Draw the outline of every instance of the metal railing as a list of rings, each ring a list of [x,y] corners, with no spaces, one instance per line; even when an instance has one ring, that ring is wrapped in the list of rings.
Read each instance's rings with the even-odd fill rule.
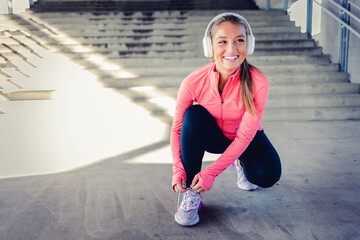
[[[349,31],[355,35],[356,37],[360,39],[360,33],[351,26],[350,25],[350,19],[356,21],[352,21],[352,25],[356,22],[360,23],[360,18],[354,14],[350,10],[350,5],[352,9],[356,9],[360,11],[360,7],[353,2],[348,0],[338,0],[342,3],[338,3],[333,0],[327,0],[341,12],[338,16],[332,12],[322,4],[316,0],[307,0],[306,21],[306,31],[309,38],[312,38],[312,28],[313,22],[312,18],[313,12],[313,3],[318,5],[321,9],[323,11],[329,15],[335,20],[339,23],[340,32],[339,41],[339,63],[341,72],[347,72],[348,64],[349,42]],[[265,10],[271,10],[271,0],[266,0]],[[283,0],[283,5],[282,10],[287,11],[288,9],[288,0]],[[252,0],[255,2],[256,4],[256,0]]]
[[[336,15],[323,5],[316,0],[307,0],[307,28],[306,30],[310,39],[312,36],[312,8],[313,2],[322,8],[321,9],[329,15],[335,20],[339,23],[340,30],[339,45],[339,63],[341,72],[347,72],[348,63],[349,43],[349,30],[356,36],[360,39],[360,33],[350,26],[350,19],[355,20],[360,24],[360,19],[351,12],[349,11],[350,5],[355,8],[360,9],[360,7],[353,3],[346,0],[341,0],[341,5],[333,0],[329,0],[327,1],[337,8],[337,10],[340,10],[340,15],[338,16]]]

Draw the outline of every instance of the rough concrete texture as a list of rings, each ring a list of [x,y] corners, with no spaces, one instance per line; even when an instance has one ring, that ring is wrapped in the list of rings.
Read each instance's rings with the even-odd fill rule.
[[[264,122],[266,132],[282,158],[283,174],[280,182],[270,189],[259,189],[253,192],[240,191],[235,184],[235,171],[230,167],[216,179],[213,189],[203,194],[204,208],[200,213],[200,222],[197,226],[189,228],[178,226],[173,217],[176,207],[177,195],[170,188],[171,171],[170,148],[166,141],[152,144],[98,162],[72,171],[54,174],[4,179],[0,179],[0,239],[278,239],[360,239],[360,209],[359,204],[360,182],[360,153],[359,149],[360,133],[360,121],[342,121],[340,122]],[[204,168],[210,163],[205,161]],[[207,156],[211,160],[215,156]]]

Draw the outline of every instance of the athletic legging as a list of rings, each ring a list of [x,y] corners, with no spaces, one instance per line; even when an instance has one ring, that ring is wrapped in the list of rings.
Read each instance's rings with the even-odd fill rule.
[[[181,156],[187,177],[187,181],[186,186],[189,187],[195,175],[201,171],[202,161],[205,151],[216,154],[223,153],[233,141],[224,136],[223,132],[217,124],[214,118],[205,108],[200,105],[193,105],[187,109],[184,115],[181,133]],[[240,163],[243,168],[246,178],[252,183],[264,188],[272,187],[280,178],[281,174],[281,166],[280,159],[275,149],[263,131],[257,131],[256,135],[247,148],[239,157]]]

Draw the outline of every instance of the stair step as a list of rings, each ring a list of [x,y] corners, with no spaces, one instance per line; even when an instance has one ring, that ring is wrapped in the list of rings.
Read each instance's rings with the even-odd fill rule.
[[[269,108],[284,107],[282,108],[293,107],[295,108],[304,107],[355,107],[360,106],[360,94],[342,94],[320,95],[297,95],[275,96],[271,96],[268,101],[267,106]]]
[[[90,69],[89,70],[98,76],[103,77],[109,77],[121,75],[123,72],[127,72],[132,73],[133,76],[153,77],[158,76],[180,76],[184,77],[195,70],[200,67],[196,65],[192,66],[183,67],[171,66],[167,66],[165,64],[162,66],[143,68],[139,64],[139,67],[126,68],[118,67],[121,68],[117,70],[105,69],[104,70],[96,68]],[[258,66],[265,75],[271,74],[282,73],[287,73],[300,74],[304,72],[310,74],[314,72],[326,72],[330,73],[338,71],[338,64],[294,64],[292,65],[287,65],[283,66],[279,65],[265,66]]]
[[[359,92],[354,94],[325,94],[313,95],[309,94],[301,95],[290,95],[270,96],[267,103],[267,108],[286,108],[293,107],[291,108],[306,107],[342,107],[340,106],[349,107],[353,107],[360,106],[360,96]],[[178,88],[160,88],[159,90],[168,96],[174,99],[177,99]],[[138,102],[141,101],[149,101],[149,98],[147,96],[140,94],[136,92],[131,94],[131,92],[127,96]]]
[[[184,16],[178,17],[163,17],[159,18],[151,17],[110,17],[97,17],[95,16],[86,18],[82,16],[75,18],[76,17],[62,18],[46,18],[46,23],[53,26],[64,25],[69,25],[74,22],[74,19],[76,19],[77,23],[87,26],[95,25],[106,24],[106,27],[111,27],[111,25],[129,25],[133,26],[140,25],[147,25],[166,24],[164,25],[175,24],[184,25],[187,27],[194,25],[195,26],[199,26],[206,27],[210,19],[206,19],[203,17],[197,17],[193,16],[189,17]],[[285,15],[282,15],[275,18],[274,17],[268,18],[264,17],[258,18],[246,17],[251,27],[275,25],[280,26],[294,26],[294,21],[289,21],[289,17]],[[0,27],[1,26],[6,23],[0,23]],[[25,22],[24,22],[21,24],[30,24]],[[4,19],[5,21],[8,19]]]
[[[135,42],[142,42],[142,41],[146,43],[154,41],[167,40],[174,39],[181,40],[185,41],[189,39],[193,43],[195,38],[198,43],[202,38],[204,31],[200,32],[195,36],[194,34],[182,33],[177,33],[177,32],[166,34],[158,34],[153,32],[146,34],[132,33],[127,35],[123,34],[103,32],[102,34],[94,35],[91,33],[72,33],[71,38],[70,38],[65,34],[52,35],[50,38],[49,34],[37,29],[31,32],[33,37],[39,41],[39,42],[52,44],[62,42],[72,42],[76,41],[79,43],[118,43],[129,40]],[[260,41],[293,40],[307,40],[307,35],[303,33],[294,32],[292,33],[261,33],[255,34],[256,42]]]
[[[49,100],[53,98],[53,95],[54,91],[50,90],[17,90],[19,91],[14,91],[10,92],[2,93],[4,97],[11,101],[15,101],[34,100]]]
[[[126,27],[119,25],[117,27],[111,28],[104,27],[102,28],[85,28],[81,26],[74,25],[73,27],[69,26],[69,28],[64,28],[60,25],[55,28],[53,27],[50,28],[57,32],[61,31],[65,32],[71,36],[80,36],[84,34],[90,34],[94,36],[100,35],[99,36],[112,34],[131,35],[135,33],[140,35],[145,34],[155,34],[159,35],[172,34],[174,33],[179,34],[186,34],[203,35],[205,30],[205,26],[196,28],[189,28],[184,26],[180,26],[168,27],[159,25],[158,28],[154,28],[154,26],[141,26],[136,28],[131,26]],[[269,26],[267,27],[252,27],[253,34],[255,35],[259,33],[294,33],[300,33],[300,27],[292,26]],[[26,28],[31,31],[35,31],[37,27]]]
[[[37,37],[35,39],[43,44],[57,44],[60,42],[64,44],[77,42],[83,44],[101,44],[124,43],[145,43],[168,42],[178,41],[185,42],[194,42],[194,37],[193,35],[189,34],[179,35],[175,33],[170,35],[144,35],[140,36],[134,35],[125,36],[121,35],[113,36],[81,36],[73,37],[70,39],[66,36],[59,36],[55,38],[49,38],[44,34],[40,41]],[[306,34],[299,33],[287,34],[261,34],[256,35],[256,44],[262,41],[264,42],[286,40],[293,40],[297,41],[304,40],[308,40]],[[34,40],[30,39],[24,42],[30,44],[35,44]],[[12,43],[15,42],[12,40],[8,40]],[[199,43],[199,40],[195,42]]]
[[[54,12],[50,13],[46,12],[33,12],[30,8],[27,13],[35,15],[45,19],[46,18],[61,17],[65,15],[69,17],[76,17],[80,16],[85,17],[115,17],[119,16],[126,17],[183,17],[194,16],[203,17],[207,16],[209,17],[213,17],[221,13],[229,11],[225,9],[212,10],[196,11],[198,10],[178,11],[175,10],[171,11],[123,11],[103,12],[99,11],[95,12],[58,12]],[[270,17],[277,16],[281,15],[289,17],[285,13],[285,11],[277,9],[272,9],[267,11],[263,10],[234,10],[235,12],[240,14],[247,18],[250,16],[255,17]]]
[[[306,108],[303,107],[299,108],[266,108],[263,118],[264,121],[317,121],[340,120],[360,120],[360,107],[320,107]]]
[[[75,25],[70,22],[61,24],[57,22],[50,25],[47,22],[48,26],[56,27],[57,29],[64,30],[71,29],[69,30],[79,29],[83,30],[84,29],[88,30],[99,29],[181,29],[185,28],[200,29],[204,30],[209,22],[191,22],[191,20],[185,21],[187,22],[182,21],[172,22],[167,21],[159,22],[143,22],[135,23],[127,22],[129,23],[116,21],[112,22],[107,22],[105,23],[92,21],[88,22],[84,22],[80,25]],[[259,28],[276,26],[277,27],[291,28],[295,26],[294,22],[286,21],[259,21],[257,22],[249,23],[252,29],[255,31]]]
[[[170,66],[175,67],[182,66],[180,67],[196,66],[200,67],[210,63],[210,59],[204,57],[200,57],[196,58],[184,58],[180,59],[172,58],[152,58],[150,62],[148,59],[117,58],[109,59],[105,61],[100,62],[92,60],[95,58],[78,59],[75,61],[85,68],[89,69],[94,68],[98,68],[108,64],[125,68],[131,68],[140,66],[143,67],[161,67],[165,66],[170,67]],[[279,66],[285,64],[291,65],[296,64],[329,64],[330,55],[301,56],[291,55],[286,55],[284,56],[251,56],[247,57],[248,62],[252,64],[261,69],[261,66],[265,65],[272,66]]]
[[[202,50],[202,45],[199,41],[195,43],[179,41],[175,42],[171,41],[166,42],[146,43],[134,43],[130,42],[124,43],[116,43],[94,44],[66,44],[62,45],[54,44],[47,44],[47,47],[54,49],[58,49],[59,51],[66,52],[72,49],[81,49],[88,48],[88,51],[102,52],[103,51],[130,51],[134,50],[139,51],[147,51],[151,50],[154,51],[159,50],[163,51],[168,50]],[[291,40],[285,41],[281,40],[279,41],[257,41],[256,46],[256,50],[278,49],[303,48],[308,48],[315,47],[314,40]],[[30,47],[17,44],[13,45],[8,45],[10,48],[19,52],[28,52]],[[0,52],[5,51],[5,52],[10,50],[7,48],[0,48]]]
[[[98,18],[105,17],[143,17],[153,17],[151,18],[160,17],[190,17],[188,16],[206,17],[211,18],[219,14],[225,12],[229,11],[225,9],[197,11],[188,10],[186,11],[125,11],[102,12],[100,11],[94,12],[88,12],[84,11],[74,12],[35,12],[30,9],[26,12],[35,16],[41,17],[41,19],[52,18],[74,17],[79,17],[83,18],[94,17]],[[288,19],[290,17],[284,13],[286,12],[282,10],[273,9],[268,11],[260,10],[235,10],[233,11],[242,15],[247,19],[256,18],[271,18],[275,16],[283,16]]]
[[[162,57],[167,58],[170,56],[175,56],[178,58],[190,58],[203,57],[203,52],[191,50],[182,49],[176,50],[143,50],[133,49],[135,50],[121,51],[98,51],[98,53],[109,58],[120,58],[118,57],[127,58],[157,58]],[[305,48],[294,48],[272,49],[263,49],[257,48],[253,56],[260,56],[283,55],[317,55],[322,53],[322,49],[319,47],[307,47]],[[89,58],[95,54],[89,50],[91,49],[81,48],[79,49],[75,49],[75,51],[70,49],[67,51],[63,50],[62,52],[64,52],[72,58],[76,59]],[[27,53],[29,51],[23,50]]]
[[[184,77],[180,76],[159,76],[157,77],[152,77],[130,78],[101,78],[100,82],[101,81],[105,86],[115,88],[127,88],[137,86],[156,86],[162,88],[174,88],[178,89]],[[305,84],[318,83],[343,83],[348,81],[349,75],[346,73],[336,72],[331,73],[316,73],[310,74],[306,76],[302,75],[286,74],[269,74],[265,76],[271,81],[271,89],[275,84],[292,83],[301,83]]]
[[[303,94],[344,94],[342,93],[354,94],[359,93],[360,87],[359,89],[360,84],[346,83],[290,83],[284,83],[282,84],[274,84],[270,89],[270,95],[273,96]]]

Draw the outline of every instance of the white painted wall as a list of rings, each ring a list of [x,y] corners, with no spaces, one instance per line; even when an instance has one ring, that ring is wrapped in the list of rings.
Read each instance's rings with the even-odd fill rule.
[[[19,13],[23,12],[30,7],[29,0],[12,0],[13,13]],[[5,14],[9,13],[8,10],[8,8],[9,0],[0,0],[0,14]]]
[[[8,12],[8,1],[6,0],[0,0],[0,14],[7,14]]]

